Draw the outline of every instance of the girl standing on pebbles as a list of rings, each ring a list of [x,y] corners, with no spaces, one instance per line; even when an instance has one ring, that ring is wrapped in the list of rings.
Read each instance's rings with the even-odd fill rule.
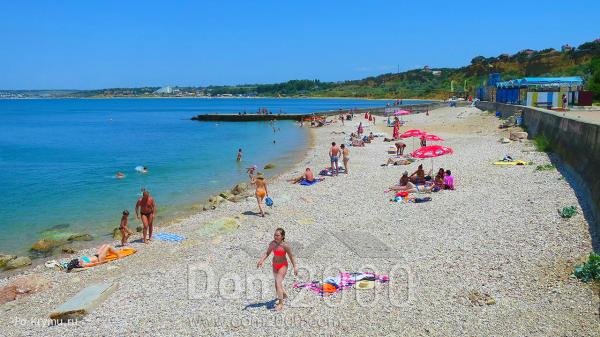
[[[274,236],[274,240],[269,245],[266,251],[257,263],[257,268],[262,267],[263,263],[272,251],[274,255],[272,263],[273,267],[273,274],[275,281],[275,286],[277,301],[276,310],[279,311],[283,310],[283,302],[288,296],[283,287],[283,281],[286,275],[288,268],[288,262],[286,256],[286,252],[289,256],[292,263],[295,277],[298,273],[298,270],[295,259],[289,246],[285,241],[285,231],[281,228],[276,228]]]

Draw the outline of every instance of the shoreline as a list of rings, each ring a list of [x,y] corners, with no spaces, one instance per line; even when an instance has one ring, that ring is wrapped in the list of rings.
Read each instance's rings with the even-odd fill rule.
[[[537,164],[550,163],[547,154],[530,151],[530,142],[503,144],[497,142],[503,131],[496,129],[497,120],[492,115],[465,108],[443,108],[432,111],[429,117],[422,114],[408,116],[410,122],[402,130],[429,125],[455,149],[456,154],[435,159],[435,166],[451,167],[457,179],[457,190],[432,194],[432,202],[421,204],[390,203],[382,190],[394,182],[403,169],[413,171],[417,163],[403,167],[379,167],[387,157],[388,144],[378,139],[363,148],[351,148],[350,174],[326,179],[310,188],[285,182],[285,175],[294,175],[308,165],[314,169],[327,165],[327,150],[329,142],[343,140],[344,135],[334,135],[331,131],[351,131],[362,118],[340,125],[309,129],[313,139],[303,158],[289,170],[269,180],[269,188],[276,204],[263,219],[252,214],[257,211],[256,201],[244,201],[197,214],[167,228],[171,232],[187,237],[182,243],[155,241],[148,245],[133,243],[139,252],[133,256],[79,273],[66,274],[37,267],[26,274],[41,274],[50,279],[53,289],[24,297],[5,305],[6,314],[0,320],[9,335],[42,334],[50,336],[160,334],[221,334],[225,331],[245,335],[261,334],[262,325],[235,326],[235,332],[220,325],[195,326],[177,318],[186,315],[220,319],[225,323],[235,319],[288,318],[307,315],[335,319],[338,325],[319,326],[322,333],[353,335],[376,334],[426,334],[431,330],[443,335],[470,334],[559,334],[596,335],[598,331],[596,312],[600,301],[588,285],[569,278],[568,267],[582,258],[591,248],[584,218],[579,214],[568,221],[557,219],[556,207],[565,203],[578,203],[574,191],[557,170],[539,174],[531,167],[498,168],[490,162],[507,151]],[[263,304],[272,298],[272,276],[268,266],[256,272],[255,263],[277,227],[284,227],[302,268],[319,271],[327,278],[337,268],[359,272],[366,265],[391,275],[390,264],[400,264],[414,277],[414,283],[393,283],[375,289],[382,302],[357,303],[354,298],[320,298],[305,290],[290,290],[291,303],[283,313],[275,313]],[[45,318],[52,307],[63,302],[83,287],[99,281],[119,282],[119,288],[97,310],[75,326],[62,324],[53,327],[11,324],[13,318],[38,319]],[[264,277],[268,288],[262,296],[248,298],[248,294],[214,296],[198,299],[191,297],[189,267],[206,263],[218,275]],[[236,218],[240,227],[232,231],[207,234],[207,223],[224,217]],[[389,305],[384,294],[410,284],[407,301],[400,306]],[[469,297],[474,291],[488,294],[494,298],[494,304],[473,305]],[[310,334],[314,327],[307,325],[292,325],[290,330],[277,330],[283,335]],[[367,133],[386,126],[380,119],[378,125],[367,127]],[[286,288],[291,289],[292,275],[288,272]],[[148,320],[121,319],[140,315]],[[402,276],[394,274],[394,282],[403,280]],[[300,277],[306,282],[318,276]],[[0,287],[9,281],[5,278],[0,278]],[[542,184],[550,178],[554,184]],[[360,233],[355,239],[347,235]]]

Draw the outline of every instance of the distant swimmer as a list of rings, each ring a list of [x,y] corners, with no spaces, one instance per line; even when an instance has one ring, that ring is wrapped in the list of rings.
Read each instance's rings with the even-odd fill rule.
[[[148,173],[148,168],[144,166],[141,172],[142,173]]]
[[[148,168],[145,166],[136,166],[135,169],[138,173],[144,173],[142,174],[148,173]]]
[[[118,179],[120,179],[125,178],[125,174],[121,172],[117,172],[116,177]]]
[[[237,155],[237,159],[235,159],[239,162],[241,161],[242,157],[242,149],[240,148],[239,147]]]

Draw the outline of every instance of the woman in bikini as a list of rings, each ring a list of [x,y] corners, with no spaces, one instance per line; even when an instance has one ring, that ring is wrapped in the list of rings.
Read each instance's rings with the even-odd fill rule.
[[[255,178],[252,179],[252,183],[255,184],[256,189],[255,191],[255,195],[257,199],[258,204],[261,216],[264,218],[265,214],[262,204],[263,200],[267,195],[268,197],[268,190],[266,180],[265,180],[263,175],[262,174],[258,174]]]
[[[106,256],[111,253],[117,256],[117,259],[121,257],[121,252],[108,244],[104,244],[98,248],[98,253],[90,257],[84,256],[78,259],[74,259],[70,261],[67,267],[67,271],[70,272],[74,268],[82,268],[94,266],[106,262]]]
[[[298,273],[298,270],[295,259],[293,255],[290,247],[285,241],[285,231],[281,228],[276,228],[274,236],[274,240],[269,245],[266,251],[257,263],[257,268],[261,268],[264,262],[272,251],[274,255],[272,263],[273,269],[273,274],[275,281],[275,287],[277,299],[277,303],[276,310],[280,312],[283,308],[283,302],[288,296],[283,287],[283,281],[286,275],[288,268],[288,262],[286,257],[286,253],[289,257],[292,264],[295,277]]]

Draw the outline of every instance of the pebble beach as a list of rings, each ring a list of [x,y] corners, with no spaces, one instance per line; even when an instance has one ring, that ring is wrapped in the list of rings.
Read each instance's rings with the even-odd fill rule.
[[[349,173],[327,178],[312,186],[293,185],[285,180],[301,175],[308,166],[316,173],[329,165],[328,150],[332,140],[340,144],[365,119],[358,115],[352,121],[311,129],[313,140],[303,159],[289,171],[269,180],[269,193],[274,201],[265,218],[260,217],[254,196],[238,202],[223,201],[216,209],[200,212],[172,226],[155,228],[155,232],[175,233],[186,238],[180,242],[153,241],[146,245],[134,241],[130,246],[139,250],[134,255],[79,272],[67,273],[38,266],[0,280],[0,288],[20,277],[40,276],[47,280],[48,288],[0,306],[0,336],[276,336],[321,335],[328,336],[397,335],[434,336],[463,335],[540,336],[545,335],[600,336],[598,288],[571,277],[574,265],[584,261],[598,240],[592,236],[584,195],[559,159],[537,151],[529,140],[504,144],[497,140],[509,134],[498,128],[498,118],[472,107],[438,108],[428,113],[403,117],[408,123],[399,130],[421,129],[446,139],[442,145],[453,147],[454,154],[418,161],[406,166],[380,166],[387,161],[390,144],[378,137],[364,147],[350,147]],[[392,202],[393,193],[384,191],[397,182],[403,171],[414,172],[421,162],[427,170],[450,169],[455,177],[456,190],[427,194],[432,200],[423,204]],[[275,295],[270,256],[260,270],[255,265],[271,240],[276,227],[286,229],[286,240],[294,251],[300,271],[296,278],[290,269],[284,283],[289,296],[283,312],[273,311]],[[101,282],[116,283],[118,288],[90,314],[75,323],[48,324],[49,312],[87,286]],[[369,290],[348,289],[331,296],[320,296],[306,289],[292,289],[293,281],[304,282],[335,276],[341,271],[356,272],[369,271],[390,276],[390,281]],[[507,154],[533,165],[504,167],[491,165]],[[392,134],[378,115],[376,125],[367,125],[366,132]],[[556,210],[575,204],[579,212],[570,219],[562,219]],[[553,163],[558,169],[539,171],[535,166]],[[418,146],[418,139],[407,141],[408,152]]]

